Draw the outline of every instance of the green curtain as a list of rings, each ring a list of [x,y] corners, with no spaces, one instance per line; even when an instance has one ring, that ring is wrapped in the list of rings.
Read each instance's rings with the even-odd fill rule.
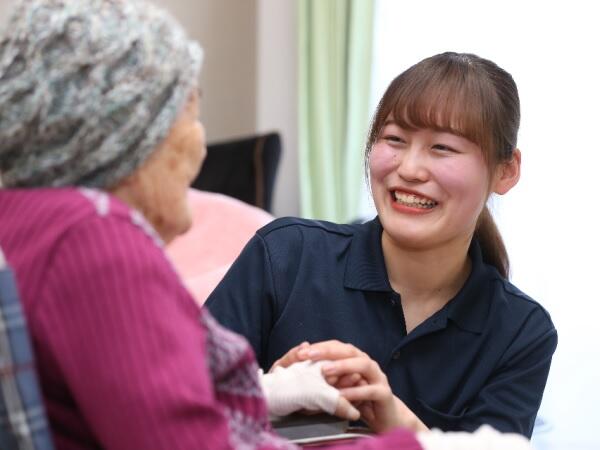
[[[364,182],[363,155],[369,123],[369,102],[371,71],[374,7],[374,0],[299,0],[299,141],[301,208],[301,216],[343,222],[356,218],[360,205],[361,188]]]

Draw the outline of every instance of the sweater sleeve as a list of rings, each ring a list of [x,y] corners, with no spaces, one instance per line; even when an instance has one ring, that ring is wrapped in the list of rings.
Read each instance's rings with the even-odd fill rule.
[[[267,365],[267,346],[270,333],[277,316],[277,302],[269,253],[263,238],[257,233],[249,242],[229,270],[223,279],[207,299],[205,305],[216,319],[224,326],[242,335],[250,342],[260,366],[266,371],[270,369]]]
[[[423,446],[419,442],[413,433],[402,429],[398,429],[383,435],[372,438],[360,439],[346,445],[342,445],[330,447],[318,447],[324,450],[385,450],[389,449],[400,450],[423,450]]]
[[[137,227],[120,218],[97,217],[70,229],[57,246],[47,271],[43,289],[33,315],[37,336],[56,365],[71,396],[102,447],[108,449],[154,449],[229,448],[227,420],[215,394],[206,360],[206,334],[199,321],[200,311],[182,286],[161,249]]]

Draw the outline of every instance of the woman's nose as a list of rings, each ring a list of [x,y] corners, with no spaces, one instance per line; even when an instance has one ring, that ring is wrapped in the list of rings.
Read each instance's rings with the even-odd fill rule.
[[[401,153],[403,154],[398,158],[396,171],[400,177],[409,182],[422,182],[427,181],[429,175],[429,171],[427,167],[427,158],[419,148],[412,147]]]

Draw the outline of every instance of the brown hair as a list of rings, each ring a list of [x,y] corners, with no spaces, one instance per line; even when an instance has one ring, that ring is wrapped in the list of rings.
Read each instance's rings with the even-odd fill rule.
[[[372,122],[365,153],[365,169],[368,180],[368,156],[389,116],[400,126],[407,129],[428,128],[440,131],[448,131],[466,138],[480,146],[490,172],[500,163],[511,160],[516,145],[520,118],[520,105],[517,87],[511,75],[492,62],[472,54],[446,52],[425,59],[406,70],[392,81],[379,103]],[[498,269],[502,276],[507,277],[509,272],[509,259],[501,236],[486,205],[478,218],[475,235],[481,246],[484,260]]]

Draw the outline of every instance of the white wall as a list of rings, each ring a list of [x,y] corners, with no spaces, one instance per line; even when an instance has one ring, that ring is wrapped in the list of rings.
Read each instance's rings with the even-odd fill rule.
[[[199,41],[204,48],[205,56],[201,79],[201,86],[203,93],[201,108],[202,119],[206,128],[209,142],[254,133],[256,128],[256,0],[153,0],[158,4],[171,12],[183,25],[191,37]]]
[[[297,105],[297,74],[298,70],[297,43],[297,1],[258,0],[258,19],[257,36],[258,40],[257,77],[257,130],[262,132],[272,130],[278,130],[282,133],[283,153],[274,194],[274,209],[276,216],[299,215],[300,207],[299,199]]]
[[[297,1],[265,0],[154,0],[168,9],[179,19],[192,37],[200,41],[205,50],[205,62],[201,82],[204,90],[203,107],[203,120],[207,130],[209,142],[259,132],[279,131],[282,137],[283,149],[274,195],[273,213],[278,216],[299,214],[298,158],[297,153],[297,28],[296,23]]]
[[[204,92],[202,117],[207,130],[209,142],[259,132],[279,131],[282,137],[283,151],[275,188],[273,209],[276,216],[299,215],[298,159],[297,154],[297,63],[296,2],[276,0],[155,0],[173,13],[181,22],[192,37],[200,41],[205,50],[205,62],[201,82]]]

